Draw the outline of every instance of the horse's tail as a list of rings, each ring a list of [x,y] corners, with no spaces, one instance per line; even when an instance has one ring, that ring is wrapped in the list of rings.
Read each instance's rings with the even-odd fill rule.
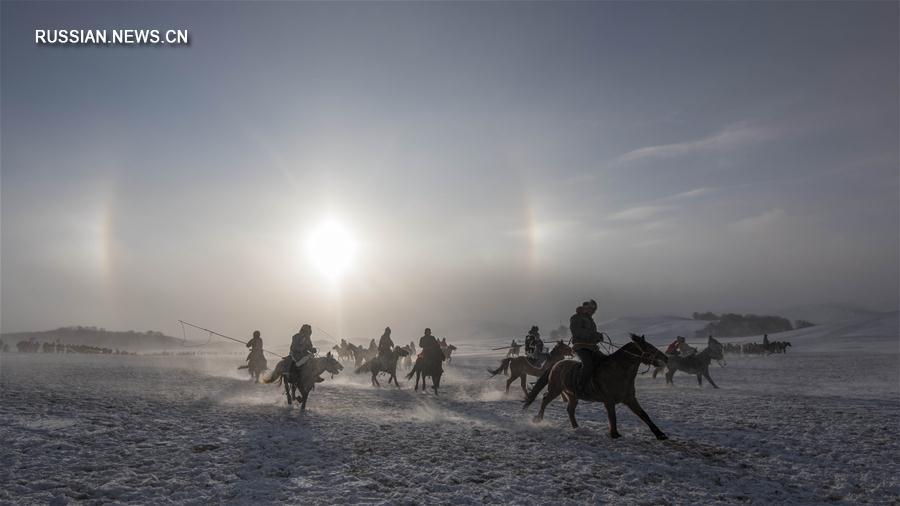
[[[491,377],[495,376],[501,373],[506,374],[508,370],[509,365],[512,360],[511,358],[506,358],[501,361],[500,367],[494,370],[488,369],[488,371],[491,375]]]
[[[549,382],[549,376],[554,367],[549,368],[540,376],[526,396],[523,405],[523,410],[528,408],[535,400],[540,392]]]
[[[356,369],[355,372],[357,374],[370,371],[371,365],[371,361],[367,361]]]
[[[408,380],[412,378],[418,370],[419,368],[419,362],[417,359],[413,367],[407,375],[406,374],[406,379]]]
[[[263,383],[270,384],[276,381],[280,385],[282,381],[283,374],[286,366],[285,364],[286,360],[280,360],[277,365],[269,377],[263,379]]]

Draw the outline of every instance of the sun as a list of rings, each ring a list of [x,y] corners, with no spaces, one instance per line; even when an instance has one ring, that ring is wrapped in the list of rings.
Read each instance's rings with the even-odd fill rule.
[[[337,221],[329,220],[321,223],[313,229],[306,242],[306,248],[310,259],[313,264],[324,276],[334,281],[339,280],[352,268],[357,249],[357,243],[352,234],[347,228]]]

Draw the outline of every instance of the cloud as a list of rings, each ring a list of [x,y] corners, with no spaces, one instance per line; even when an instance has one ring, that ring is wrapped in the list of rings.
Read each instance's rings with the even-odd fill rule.
[[[778,208],[774,208],[758,215],[745,218],[732,223],[730,226],[734,228],[746,230],[757,229],[761,229],[766,227],[781,220],[786,214],[784,210]]]
[[[687,199],[694,198],[711,193],[714,189],[702,187],[683,192],[661,199],[662,201],[681,200]]]
[[[645,205],[643,206],[637,206],[617,212],[609,216],[608,219],[616,221],[642,221],[650,219],[654,217],[660,213],[669,209],[669,206],[663,206]]]
[[[765,133],[762,129],[742,123],[738,123],[727,127],[713,135],[699,139],[685,142],[642,147],[628,152],[618,157],[613,161],[613,166],[646,160],[672,158],[692,154],[718,150],[735,148],[761,140],[766,137]]]

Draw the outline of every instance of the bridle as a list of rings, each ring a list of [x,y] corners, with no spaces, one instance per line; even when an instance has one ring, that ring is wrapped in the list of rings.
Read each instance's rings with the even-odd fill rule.
[[[647,365],[647,369],[640,374],[644,374],[657,365],[653,361],[655,354],[653,350],[647,350],[641,345],[636,343],[642,353],[638,354],[634,353],[624,347],[626,345],[618,345],[612,341],[608,334],[601,332],[601,335],[606,336],[608,343],[608,349],[614,348],[618,351],[621,351],[626,354],[639,359],[640,363]]]

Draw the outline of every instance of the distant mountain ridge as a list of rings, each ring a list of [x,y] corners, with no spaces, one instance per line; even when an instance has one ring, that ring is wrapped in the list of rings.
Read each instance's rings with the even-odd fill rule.
[[[144,351],[182,348],[186,343],[181,339],[169,336],[157,331],[138,332],[134,331],[112,331],[95,327],[66,327],[45,331],[6,333],[0,334],[0,338],[13,348],[17,342],[33,340],[41,342],[54,342],[58,340],[63,344],[79,344],[98,347],[131,351]]]

